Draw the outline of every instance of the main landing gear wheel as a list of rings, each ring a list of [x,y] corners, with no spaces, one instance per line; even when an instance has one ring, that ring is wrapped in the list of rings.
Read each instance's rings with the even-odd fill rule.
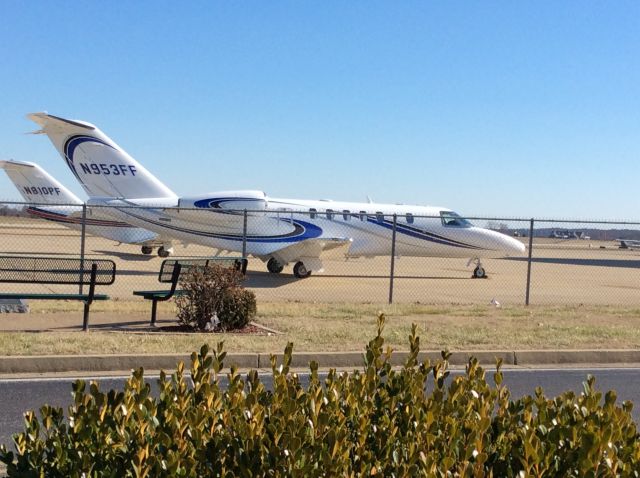
[[[479,279],[487,277],[485,269],[481,266],[479,265],[474,269],[473,274],[473,278],[479,278]]]
[[[274,259],[273,257],[268,260],[267,264],[267,268],[270,273],[276,274],[282,272],[284,266],[278,262],[275,258]]]
[[[141,247],[141,253],[147,255],[152,254],[153,250],[153,248],[154,247],[145,245]]]
[[[311,275],[311,271],[307,270],[307,269],[304,264],[304,263],[299,261],[294,265],[293,269],[293,273],[295,277],[300,278],[305,278],[310,276]]]
[[[158,247],[157,255],[162,258],[166,258],[169,257],[172,251],[169,249],[165,249],[164,245],[163,247],[162,245],[159,249]]]

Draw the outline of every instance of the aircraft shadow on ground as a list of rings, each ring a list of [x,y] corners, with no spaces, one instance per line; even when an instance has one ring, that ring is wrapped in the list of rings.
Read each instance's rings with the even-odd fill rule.
[[[556,264],[565,265],[573,265],[599,267],[606,267],[627,268],[636,269],[640,268],[640,260],[608,259],[592,259],[570,258],[531,258],[532,263]],[[529,258],[523,257],[511,257],[507,258],[503,258],[503,260],[517,261],[522,262],[527,262]]]
[[[104,255],[109,256],[113,256],[117,257],[122,260],[140,262],[148,262],[152,260],[158,258],[153,255],[147,255],[131,253],[124,253],[111,251],[99,250],[94,250],[93,252]]]
[[[396,274],[393,279],[426,280],[466,280],[472,277],[471,276],[467,277],[443,276],[420,276],[400,275]],[[332,279],[347,278],[352,278],[359,279],[357,278],[370,279],[384,279],[389,280],[391,276],[387,275],[327,275],[324,274],[315,276],[317,279],[324,278]]]
[[[156,271],[147,271],[133,270],[121,269],[117,269],[116,272],[116,276],[158,276],[158,272]]]
[[[243,286],[250,288],[274,288],[284,286],[295,282],[302,279],[295,278],[293,275],[277,275],[265,272],[257,272],[251,271],[247,273],[245,281],[243,282]]]
[[[307,281],[312,280],[314,281],[342,279],[375,279],[390,280],[389,275],[326,275],[328,274],[314,275],[305,279],[299,279],[291,275],[277,275],[266,272],[260,272],[252,271],[247,274],[247,277],[243,284],[247,288],[275,288],[301,281]],[[467,277],[454,277],[418,276],[396,275],[393,279],[446,280],[467,280]]]

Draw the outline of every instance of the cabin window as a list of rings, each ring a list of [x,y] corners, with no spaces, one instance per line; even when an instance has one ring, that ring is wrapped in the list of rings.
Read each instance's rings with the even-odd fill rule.
[[[367,215],[366,211],[360,211],[359,213],[359,217],[361,221],[366,221],[366,217]]]
[[[326,215],[327,219],[332,220],[333,220],[334,214],[334,210],[330,209],[327,209],[326,211]]]
[[[379,211],[377,211],[376,214],[377,221],[381,223],[384,223],[385,218],[383,213]]]
[[[310,208],[309,211],[309,215],[310,219],[316,219],[317,213],[317,209],[313,208]]]
[[[414,222],[414,218],[413,214],[409,213],[407,213],[406,216],[406,222],[409,224],[413,224]]]
[[[446,227],[472,227],[472,223],[462,217],[456,213],[452,211],[441,211],[440,213],[442,224]]]
[[[351,214],[349,210],[343,210],[343,219],[346,221],[350,220]]]

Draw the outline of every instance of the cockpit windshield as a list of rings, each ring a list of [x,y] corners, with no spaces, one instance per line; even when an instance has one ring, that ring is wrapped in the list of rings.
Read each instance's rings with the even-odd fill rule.
[[[443,225],[447,227],[472,227],[473,225],[471,222],[463,218],[455,212],[451,211],[441,211],[440,214]]]

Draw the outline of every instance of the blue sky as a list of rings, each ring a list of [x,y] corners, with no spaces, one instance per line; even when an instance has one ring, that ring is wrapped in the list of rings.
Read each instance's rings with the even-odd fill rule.
[[[36,128],[24,115],[35,110],[94,123],[181,196],[231,189],[260,189],[272,196],[364,201],[367,195],[380,202],[449,206],[465,215],[640,220],[640,1],[379,2],[375,1],[279,2],[20,2],[0,1],[0,85],[3,91],[0,112],[0,158],[36,161],[80,196],[85,196],[46,137],[22,134]],[[4,174],[0,178],[0,199],[19,198]]]

